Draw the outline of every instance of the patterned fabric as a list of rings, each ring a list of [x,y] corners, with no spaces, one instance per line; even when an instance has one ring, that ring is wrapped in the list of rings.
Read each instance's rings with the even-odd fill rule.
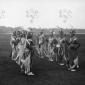
[[[42,33],[38,36],[39,35],[35,35],[29,32],[23,30],[21,31],[17,31],[13,32],[12,36],[11,34],[10,44],[12,48],[12,60],[13,60],[22,68],[20,69],[24,69],[24,71],[26,74],[30,72],[32,56],[36,53],[35,52],[37,52],[40,58],[44,58],[47,57],[49,61],[54,61],[55,59],[58,64],[62,64],[62,63],[67,65],[71,68],[75,68],[73,67],[78,66],[78,50],[80,46],[80,44],[77,37],[73,36],[72,35],[68,41],[66,35],[65,37],[63,32],[62,32],[58,35],[60,36],[56,36],[55,34],[55,38],[53,34],[51,35],[45,35]],[[36,51],[35,50],[36,48]]]
[[[78,66],[78,51],[80,44],[78,40],[75,36],[74,36],[70,38],[70,43],[68,51],[69,49],[69,60],[70,68],[76,68],[74,67]]]

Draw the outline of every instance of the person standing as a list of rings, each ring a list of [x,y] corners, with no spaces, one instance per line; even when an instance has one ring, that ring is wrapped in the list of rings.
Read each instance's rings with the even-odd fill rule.
[[[75,71],[76,71],[77,68],[79,68],[78,61],[79,60],[78,57],[78,50],[80,46],[80,44],[78,38],[77,39],[75,30],[72,30],[70,33],[70,38],[68,50],[69,54],[69,66],[68,70]]]
[[[44,34],[42,30],[39,35],[39,48],[40,58],[44,58],[44,48],[43,50],[44,46]]]
[[[58,50],[57,59],[59,65],[64,65],[64,42],[63,44],[64,38],[64,33],[62,29],[59,31],[58,43],[57,46]]]

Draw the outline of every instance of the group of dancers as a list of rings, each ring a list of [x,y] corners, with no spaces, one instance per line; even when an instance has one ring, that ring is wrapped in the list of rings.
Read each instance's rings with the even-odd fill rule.
[[[37,34],[33,32],[32,31],[32,30],[27,31],[25,30],[14,31],[11,36],[10,43],[10,44],[12,48],[12,57],[11,55],[12,60],[14,60],[20,67],[22,71],[24,71],[25,74],[30,75],[34,75],[31,71],[32,58],[35,54],[34,51],[35,51],[34,49],[38,50],[36,52],[40,55],[37,55],[41,58],[43,58],[47,57],[50,62],[54,62],[52,61],[58,62],[56,63],[60,65],[64,65],[66,66],[68,70],[72,71],[76,71],[79,67],[79,63],[78,63],[79,61],[78,50],[80,46],[80,44],[78,38],[77,38],[75,30],[71,30],[70,33],[66,34],[64,32],[61,28],[60,30],[57,34],[56,32],[52,30],[50,33],[46,34],[45,34],[43,29],[42,31]]]

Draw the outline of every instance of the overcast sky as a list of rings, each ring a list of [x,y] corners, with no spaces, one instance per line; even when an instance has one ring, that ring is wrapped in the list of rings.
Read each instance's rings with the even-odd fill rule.
[[[81,28],[85,28],[85,0],[0,0],[0,26],[12,26],[10,27],[22,26],[26,28],[30,26],[33,27],[54,27],[58,26],[62,27],[66,27],[71,28],[69,27]]]

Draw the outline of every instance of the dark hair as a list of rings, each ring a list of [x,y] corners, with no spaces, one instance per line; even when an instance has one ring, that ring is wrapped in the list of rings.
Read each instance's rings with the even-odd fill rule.
[[[27,39],[33,38],[32,37],[32,33],[28,33],[27,35]]]

